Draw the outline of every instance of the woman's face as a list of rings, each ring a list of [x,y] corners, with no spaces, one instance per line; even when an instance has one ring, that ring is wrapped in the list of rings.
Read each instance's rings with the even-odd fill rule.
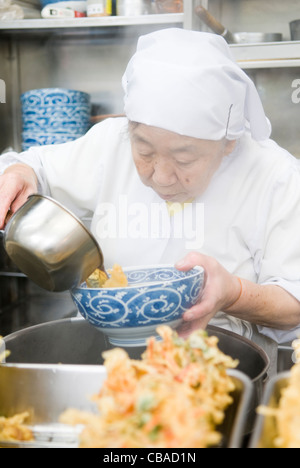
[[[133,157],[139,175],[143,183],[152,188],[163,200],[175,202],[184,202],[194,198],[204,192],[214,174],[218,168],[224,156],[228,155],[233,150],[235,142],[224,140],[219,141],[203,140],[182,136],[172,132],[155,127],[130,123],[130,135]]]

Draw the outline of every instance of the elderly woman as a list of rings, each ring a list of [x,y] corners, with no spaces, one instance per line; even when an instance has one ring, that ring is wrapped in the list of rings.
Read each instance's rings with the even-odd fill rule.
[[[226,42],[217,35],[170,28],[141,37],[135,54],[129,63],[123,78],[126,117],[108,120],[96,125],[83,137],[73,142],[57,146],[35,147],[22,154],[9,153],[0,158],[0,226],[4,225],[7,210],[16,211],[32,193],[38,192],[52,196],[81,217],[91,217],[91,229],[101,245],[108,268],[115,261],[123,266],[154,263],[176,263],[177,268],[185,270],[201,264],[206,271],[206,284],[201,301],[185,314],[184,319],[190,328],[205,327],[210,323],[229,329],[263,344],[266,348],[273,342],[284,342],[295,338],[300,328],[300,178],[297,160],[270,139],[271,128],[253,83],[233,60]]]

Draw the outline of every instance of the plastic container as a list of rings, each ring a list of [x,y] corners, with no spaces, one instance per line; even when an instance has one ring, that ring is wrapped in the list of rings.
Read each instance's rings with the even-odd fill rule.
[[[97,17],[110,16],[112,13],[112,0],[87,0],[87,16],[90,17]]]
[[[183,6],[183,0],[155,0],[156,7],[157,13],[182,13],[184,9]]]

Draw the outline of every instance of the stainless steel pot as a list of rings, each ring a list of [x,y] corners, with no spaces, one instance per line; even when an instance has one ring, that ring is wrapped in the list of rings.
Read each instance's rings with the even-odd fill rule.
[[[91,325],[84,319],[80,317],[62,319],[33,326],[15,332],[5,337],[6,348],[10,351],[10,355],[6,362],[25,363],[54,364],[58,363],[69,364],[103,364],[102,352],[113,348],[105,335],[95,327]],[[265,352],[258,346],[249,340],[234,333],[212,326],[208,326],[207,333],[218,337],[220,349],[225,353],[239,360],[238,370],[245,373],[254,383],[265,380],[269,365],[269,360]],[[125,349],[131,358],[139,359],[145,347],[129,347]]]
[[[290,25],[291,39],[296,41],[299,40],[300,40],[300,20],[295,20],[289,23]]]
[[[238,44],[249,43],[274,42],[282,41],[282,33],[274,33],[252,32],[240,32],[232,33],[227,29],[217,20],[202,6],[198,6],[195,8],[195,12],[200,18],[211,30],[217,34],[222,36],[229,43],[234,43]]]
[[[4,231],[4,246],[8,255],[17,267],[36,284],[45,290],[58,292],[68,290],[79,285],[97,268],[103,268],[103,255],[99,246],[94,238],[81,221],[63,206],[51,198],[39,195],[32,195],[24,205],[11,217]]]

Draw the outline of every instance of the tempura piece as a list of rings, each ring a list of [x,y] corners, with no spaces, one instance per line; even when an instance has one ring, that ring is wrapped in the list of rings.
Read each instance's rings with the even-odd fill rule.
[[[157,330],[163,341],[151,338],[141,360],[130,359],[125,350],[116,348],[104,353],[105,365],[107,372],[107,378],[98,394],[93,399],[99,408],[99,414],[91,414],[89,420],[85,423],[87,415],[75,410],[70,410],[62,415],[61,422],[69,424],[84,424],[80,446],[86,448],[200,448],[214,446],[220,443],[221,435],[216,428],[225,418],[225,410],[233,401],[230,394],[234,389],[234,383],[227,373],[226,369],[236,367],[238,362],[223,354],[217,347],[217,338],[208,336],[204,331],[195,332],[186,340],[179,338],[176,332],[164,325]]]
[[[22,412],[24,413],[17,414],[12,417],[7,418],[3,417],[0,417],[0,440],[5,441],[32,441],[34,438],[32,433],[30,429],[24,423],[29,417],[29,412]]]
[[[107,280],[108,279],[106,273],[103,271],[99,269],[96,269],[89,277],[86,281],[87,287],[90,288],[101,288]]]
[[[107,288],[124,287],[128,287],[128,281],[126,276],[121,266],[116,263],[111,270],[107,270],[110,275],[108,279],[104,271],[98,269],[87,279],[86,283],[89,288]]]

